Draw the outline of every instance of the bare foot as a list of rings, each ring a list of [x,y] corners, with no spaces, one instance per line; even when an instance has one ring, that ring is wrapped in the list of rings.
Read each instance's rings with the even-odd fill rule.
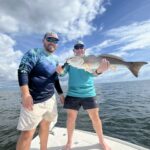
[[[62,149],[65,150],[71,150],[71,144],[66,144],[64,148]]]
[[[103,150],[111,150],[111,149],[107,143],[105,142],[102,144],[100,142],[101,147],[102,146]]]

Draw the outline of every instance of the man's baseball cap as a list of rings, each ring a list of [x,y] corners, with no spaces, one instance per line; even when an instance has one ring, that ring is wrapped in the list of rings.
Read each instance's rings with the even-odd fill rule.
[[[84,42],[80,41],[77,41],[74,45],[74,49],[83,49],[84,47]]]
[[[74,44],[74,46],[79,45],[83,45],[84,47],[84,42],[80,40],[78,41]]]
[[[58,40],[59,40],[59,38],[57,34],[58,33],[52,32],[47,32],[46,34],[45,32],[44,38],[48,37],[52,37]]]

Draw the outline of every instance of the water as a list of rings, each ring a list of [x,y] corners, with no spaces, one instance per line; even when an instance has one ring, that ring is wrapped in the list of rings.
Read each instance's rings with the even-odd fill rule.
[[[150,91],[149,89],[150,81],[139,81],[137,82],[130,82],[114,83],[100,84],[96,84],[97,98],[99,102],[100,110],[100,115],[103,125],[104,134],[110,136],[125,140],[138,145],[146,147],[150,149]],[[14,88],[10,89],[2,89],[1,87],[0,92],[0,150],[15,150],[16,141],[18,137],[19,133],[16,129],[18,118],[20,105],[19,100],[20,102],[20,95],[19,90]],[[86,112],[81,109],[78,116],[76,128],[94,132],[91,122]],[[65,127],[66,118],[66,114],[65,110],[63,110],[61,105],[59,105],[59,117],[57,125],[61,127]],[[65,89],[65,87],[62,88]]]

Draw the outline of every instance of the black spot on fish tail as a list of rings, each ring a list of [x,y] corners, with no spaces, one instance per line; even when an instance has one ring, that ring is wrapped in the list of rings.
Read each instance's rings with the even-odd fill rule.
[[[128,63],[128,67],[131,72],[132,72],[135,77],[138,77],[138,74],[140,70],[143,65],[147,64],[147,62],[128,62],[127,65]]]

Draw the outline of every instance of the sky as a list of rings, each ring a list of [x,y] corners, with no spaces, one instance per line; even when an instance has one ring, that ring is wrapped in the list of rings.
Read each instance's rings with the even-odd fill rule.
[[[24,53],[32,48],[42,48],[42,39],[45,32],[53,31],[58,33],[60,40],[58,46],[58,48],[55,53],[59,58],[61,64],[63,64],[67,58],[73,56],[73,51],[72,51],[74,43],[78,40],[82,40],[85,44],[86,48],[86,54],[92,54],[96,55],[105,54],[112,54],[120,57],[127,61],[145,61],[149,63],[142,67],[139,73],[139,77],[135,78],[127,68],[118,66],[115,71],[110,69],[103,74],[95,78],[96,82],[111,82],[149,80],[150,78],[150,4],[150,0],[77,0],[54,0],[56,1],[48,0],[37,0],[36,2],[32,0],[29,1],[25,0],[0,0],[0,87],[12,85],[17,82],[17,70],[21,59]]]

